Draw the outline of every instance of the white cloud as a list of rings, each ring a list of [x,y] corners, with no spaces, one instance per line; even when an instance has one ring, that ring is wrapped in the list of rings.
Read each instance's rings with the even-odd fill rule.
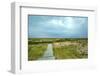
[[[85,24],[86,27],[87,25],[86,20],[86,18],[74,17],[51,17],[53,18],[50,17],[46,19],[44,17],[44,20],[41,19],[39,22],[35,22],[31,23],[34,24],[28,29],[30,29],[29,34],[32,35],[32,33],[35,38],[35,36],[38,37],[53,37],[58,36],[56,37],[60,36],[58,37],[62,36],[62,37],[66,36],[67,37],[76,35],[75,36],[77,35],[77,37],[79,33],[82,33],[88,30],[86,30],[87,27],[86,28],[82,26]]]
[[[46,23],[48,23],[54,26],[62,26],[63,24],[62,20],[54,19],[50,20]]]

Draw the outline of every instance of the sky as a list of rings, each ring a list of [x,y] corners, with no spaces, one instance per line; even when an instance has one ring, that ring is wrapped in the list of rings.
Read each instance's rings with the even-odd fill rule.
[[[28,18],[28,38],[87,38],[88,36],[88,17],[74,16],[42,16],[36,15],[38,16],[34,15],[29,15]]]

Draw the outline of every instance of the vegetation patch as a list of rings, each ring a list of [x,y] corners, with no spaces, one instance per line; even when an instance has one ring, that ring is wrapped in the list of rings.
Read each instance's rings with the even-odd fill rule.
[[[56,59],[75,59],[84,58],[88,58],[88,50],[87,45],[88,47],[87,42],[87,40],[82,41],[84,40],[80,40],[78,41],[74,41],[72,42],[73,41],[69,42],[65,43],[67,42],[63,43],[63,42],[58,43],[54,43],[53,46],[54,55]]]
[[[37,60],[43,56],[45,51],[47,50],[47,48],[48,44],[52,44],[53,46],[53,53],[56,59],[77,59],[84,58],[88,58],[88,38],[29,38],[28,41],[28,58],[29,62],[31,60]]]
[[[42,45],[40,44],[36,44],[38,45],[28,45],[28,60],[37,60],[37,59],[42,57],[47,48],[47,45],[46,44]]]

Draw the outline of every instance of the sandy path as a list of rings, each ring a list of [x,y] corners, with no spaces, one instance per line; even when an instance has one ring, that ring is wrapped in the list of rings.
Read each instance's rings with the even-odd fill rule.
[[[53,48],[52,44],[48,44],[47,50],[45,51],[43,57],[41,58],[38,59],[40,60],[54,60],[55,58],[53,55]]]

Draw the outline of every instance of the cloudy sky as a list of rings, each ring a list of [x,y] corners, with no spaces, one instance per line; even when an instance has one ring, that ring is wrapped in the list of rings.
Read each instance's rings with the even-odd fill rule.
[[[88,36],[88,17],[71,16],[43,16],[29,15],[28,18],[29,19],[28,22],[29,20],[28,25],[28,37],[31,38],[87,38]]]

